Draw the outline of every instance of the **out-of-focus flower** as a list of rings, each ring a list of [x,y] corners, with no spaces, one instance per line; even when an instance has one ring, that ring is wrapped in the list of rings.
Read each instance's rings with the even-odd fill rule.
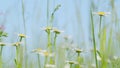
[[[74,51],[77,53],[81,53],[83,50],[79,48],[75,48]]]
[[[56,65],[52,64],[46,64],[45,67],[48,68],[56,68]]]
[[[59,33],[64,32],[56,28],[53,28],[53,32],[57,34],[61,34]]]
[[[15,46],[20,46],[21,44],[21,42],[16,42],[11,45]]]
[[[104,12],[100,11],[102,12],[93,12],[93,14],[98,14],[96,15],[102,16],[109,15],[111,13],[109,12]]]
[[[36,48],[38,49],[34,49],[32,52],[38,53],[42,51],[42,49],[40,48]]]
[[[119,58],[117,56],[113,56],[113,59],[117,60]]]
[[[5,43],[1,42],[0,41],[0,46],[5,46]]]
[[[42,29],[47,32],[47,33],[51,31],[52,29],[52,27],[48,26]]]
[[[24,34],[18,34],[19,37],[24,38],[27,36]]]
[[[91,64],[91,66],[92,68],[96,68],[96,65],[95,64]]]
[[[100,56],[97,56],[97,60],[100,61],[102,60]]]
[[[66,63],[73,64],[78,64],[78,62],[74,61],[66,61]]]
[[[47,50],[43,50],[40,48],[36,48],[38,49],[34,49],[32,52],[39,54],[42,56],[48,56],[52,57],[54,54],[53,53],[49,53]]]

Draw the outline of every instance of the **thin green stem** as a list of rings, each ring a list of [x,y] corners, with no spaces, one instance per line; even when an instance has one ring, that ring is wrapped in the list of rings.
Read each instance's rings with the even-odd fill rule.
[[[47,60],[47,56],[45,56],[44,67],[45,68],[46,68]]]
[[[100,16],[100,20],[99,27],[99,37],[101,33],[101,28],[102,16]]]
[[[24,9],[25,11],[24,4],[24,0],[22,0],[22,14],[23,18],[24,30],[25,36],[26,34],[26,25],[25,17],[25,13]],[[25,68],[27,68],[27,49],[26,44],[27,46],[26,37],[24,41],[25,45]]]
[[[48,36],[48,47],[52,46],[51,45],[51,35],[49,31]]]
[[[91,14],[91,18],[92,30],[92,35],[93,39],[94,51],[95,58],[96,68],[98,68],[97,56],[96,49],[96,44],[94,31],[94,25],[92,13]]]
[[[0,55],[0,68],[2,68],[2,54],[3,46],[1,46]]]
[[[49,0],[47,0],[47,27],[49,24],[48,25],[49,20]]]
[[[18,59],[19,55],[18,57],[19,52],[19,48],[20,47],[16,46],[16,56],[15,60],[16,68],[19,68],[19,61]]]
[[[57,34],[55,32],[54,40],[54,44],[55,50],[56,52],[56,42]]]
[[[38,59],[38,67],[41,68],[40,58],[39,54],[37,55]]]
[[[70,64],[70,68],[72,68],[72,64]]]

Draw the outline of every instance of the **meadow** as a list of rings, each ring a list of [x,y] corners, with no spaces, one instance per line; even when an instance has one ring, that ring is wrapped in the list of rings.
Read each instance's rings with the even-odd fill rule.
[[[0,3],[0,68],[120,68],[120,56],[119,58],[120,52],[119,54],[120,48],[120,33],[119,29],[120,29],[119,25],[120,15],[119,11],[120,11],[119,5],[120,1],[118,0],[10,0],[12,1],[6,0],[1,0]]]

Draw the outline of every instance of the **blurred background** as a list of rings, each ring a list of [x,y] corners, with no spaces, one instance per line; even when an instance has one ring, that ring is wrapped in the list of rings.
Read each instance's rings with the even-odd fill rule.
[[[109,12],[110,14],[103,17],[102,19],[103,31],[105,26],[106,37],[107,43],[110,35],[110,32],[112,32],[112,39],[111,44],[115,46],[112,47],[114,51],[113,55],[115,55],[119,56],[119,52],[120,44],[119,39],[120,41],[120,33],[119,29],[120,23],[119,25],[120,16],[119,14],[120,10],[119,5],[120,7],[120,2],[119,0],[0,0],[0,25],[4,25],[5,29],[5,30],[8,34],[8,36],[5,40],[4,38],[4,42],[8,43],[12,43],[17,41],[18,39],[17,34],[21,33],[25,34],[25,30],[26,32],[27,38],[26,37],[27,45],[27,53],[30,59],[36,56],[33,55],[35,54],[31,54],[31,51],[34,49],[39,47],[45,49],[47,44],[47,35],[44,30],[41,29],[46,26],[47,26],[47,19],[49,22],[50,18],[50,17],[54,9],[57,5],[61,5],[61,6],[58,11],[55,12],[53,23],[53,26],[63,31],[65,31],[59,35],[57,39],[57,46],[60,46],[64,44],[62,43],[65,43],[64,37],[67,36],[70,38],[70,43],[74,44],[74,46],[76,46],[87,51],[91,50],[93,47],[92,43],[91,28],[90,11],[95,12],[103,11],[104,12]],[[6,47],[4,47],[3,54],[4,64],[8,63],[8,66],[15,62],[11,61],[14,60],[15,52],[15,48],[10,46]],[[94,24],[95,30],[96,41],[98,41],[98,34],[99,20],[99,16],[97,15],[93,15],[94,20]],[[37,59],[28,60],[34,63]],[[23,18],[23,8],[24,10],[24,15],[25,21]],[[87,53],[83,55],[86,57],[88,56],[88,53]],[[97,49],[99,49],[99,46],[97,46]],[[100,43],[95,43],[98,44]],[[25,29],[24,28],[25,25]]]

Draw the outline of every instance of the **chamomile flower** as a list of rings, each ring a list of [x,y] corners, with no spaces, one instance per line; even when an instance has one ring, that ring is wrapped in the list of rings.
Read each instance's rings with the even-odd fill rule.
[[[24,34],[18,34],[19,37],[24,38],[27,36]]]
[[[41,52],[43,50],[41,48],[37,48],[37,49],[32,50],[32,52],[37,53]]]
[[[5,43],[1,42],[0,41],[0,46],[5,46]]]
[[[74,61],[66,61],[66,63],[73,64],[78,64],[78,62]]]
[[[52,64],[46,64],[45,67],[48,68],[56,68],[56,65]]]
[[[105,16],[110,14],[110,12],[105,12],[99,11],[101,12],[93,12],[93,14],[96,14],[100,16]]]
[[[53,32],[56,34],[61,34],[59,33],[64,32],[56,28],[53,28]]]
[[[97,56],[97,60],[100,61],[102,60],[100,56]]]
[[[52,29],[52,27],[48,26],[42,29],[47,32],[47,33],[51,31]]]
[[[16,42],[11,45],[15,46],[20,46],[21,42]]]
[[[75,48],[74,51],[77,53],[81,53],[83,50],[79,48]]]

